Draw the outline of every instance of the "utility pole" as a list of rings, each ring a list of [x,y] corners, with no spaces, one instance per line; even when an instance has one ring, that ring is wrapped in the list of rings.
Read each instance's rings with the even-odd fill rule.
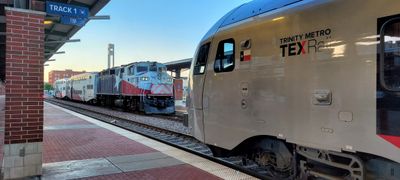
[[[111,63],[111,59],[112,61],[112,66],[113,68],[115,64],[114,49],[114,44],[110,44],[112,43],[108,44],[108,69],[110,69]]]

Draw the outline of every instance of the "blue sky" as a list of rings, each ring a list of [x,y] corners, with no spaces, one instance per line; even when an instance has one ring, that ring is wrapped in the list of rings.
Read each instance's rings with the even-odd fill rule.
[[[66,54],[54,55],[55,62],[49,62],[49,66],[45,67],[45,81],[50,70],[60,70],[67,69],[93,71],[98,71],[107,67],[107,49],[108,43],[115,43],[115,51],[116,65],[126,64],[137,61],[144,60],[155,60],[161,62],[165,62],[192,57],[196,47],[202,37],[216,21],[232,9],[251,0],[112,0],[109,4],[98,13],[98,15],[110,15],[112,20],[103,20],[91,21],[76,34],[72,39],[81,39],[81,42],[65,44],[59,51],[66,51]]]

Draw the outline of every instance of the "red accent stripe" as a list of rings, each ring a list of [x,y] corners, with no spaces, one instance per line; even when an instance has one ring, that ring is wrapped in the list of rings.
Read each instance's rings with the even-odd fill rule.
[[[395,136],[385,135],[379,134],[379,136],[392,144],[399,148],[400,148],[400,138],[399,136]]]
[[[126,81],[122,80],[121,83],[122,81],[122,94],[127,95],[134,95],[138,96],[143,94],[143,91],[146,96],[146,94],[150,94],[150,91],[148,90],[141,89]]]

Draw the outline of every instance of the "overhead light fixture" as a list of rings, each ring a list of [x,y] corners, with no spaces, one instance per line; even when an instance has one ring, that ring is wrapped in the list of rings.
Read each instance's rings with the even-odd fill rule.
[[[54,44],[57,43],[55,44],[62,43],[67,43],[76,42],[80,42],[80,39],[72,39],[70,40],[62,40],[50,41],[46,41],[45,44]]]
[[[53,24],[53,21],[51,20],[44,20],[44,24],[47,25]]]

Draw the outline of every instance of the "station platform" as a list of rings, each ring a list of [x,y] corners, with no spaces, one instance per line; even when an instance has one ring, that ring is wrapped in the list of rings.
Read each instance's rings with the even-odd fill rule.
[[[65,109],[45,102],[43,156],[42,179],[203,179],[255,179],[252,177],[216,163],[140,135]]]

